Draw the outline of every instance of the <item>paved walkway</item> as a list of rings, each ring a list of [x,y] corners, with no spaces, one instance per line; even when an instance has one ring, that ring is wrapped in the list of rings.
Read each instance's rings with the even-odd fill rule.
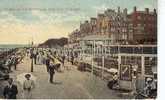
[[[105,98],[104,99],[108,98],[113,99],[117,99],[121,98],[115,91],[108,89],[105,82],[98,77],[95,76],[90,74],[89,72],[81,72],[76,69],[76,67],[67,62],[66,65],[70,67],[70,70],[62,72],[61,73],[57,72],[56,73],[54,78],[55,84],[50,84],[48,81],[49,76],[47,72],[46,73],[46,69],[45,65],[34,65],[34,71],[32,74],[37,77],[36,86],[36,87],[33,92],[33,98],[36,99],[41,99],[39,98],[46,99],[54,99],[52,98],[61,99],[88,99],[86,98],[95,99],[93,98],[101,99]],[[22,63],[18,65],[18,70],[11,73],[10,75],[15,79],[16,79],[16,76],[22,73],[29,72],[30,72],[30,59],[26,57]],[[20,88],[19,89],[19,91],[18,98],[22,98],[21,94],[22,92]],[[19,85],[17,86],[20,87]]]

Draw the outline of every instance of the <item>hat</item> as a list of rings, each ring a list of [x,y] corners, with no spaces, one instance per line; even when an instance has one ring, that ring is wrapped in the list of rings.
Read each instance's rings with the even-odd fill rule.
[[[152,79],[151,78],[147,78],[147,81],[152,81]]]
[[[12,81],[13,83],[13,78],[9,78],[8,81]]]
[[[26,78],[30,78],[32,76],[30,74],[26,74],[25,77]]]

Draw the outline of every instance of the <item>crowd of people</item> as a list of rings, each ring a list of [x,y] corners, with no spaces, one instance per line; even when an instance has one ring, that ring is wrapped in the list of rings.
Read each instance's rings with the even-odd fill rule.
[[[17,65],[22,62],[24,55],[24,54],[16,50],[14,51],[9,54],[5,56],[4,54],[4,56],[0,61],[0,70],[4,72],[4,73],[8,73],[12,72],[12,68],[13,70],[17,70]]]
[[[132,77],[131,75],[132,79],[132,89],[131,94],[135,95],[135,98],[139,98],[137,99],[142,98],[139,96],[143,96],[143,98],[155,98],[157,95],[157,80],[151,77],[146,78],[145,83],[145,85],[143,89],[139,89],[137,84],[139,84],[137,83],[142,81],[138,79],[139,75],[137,72],[137,70],[132,70]],[[116,90],[120,89],[120,87],[119,83],[120,77],[118,73],[119,72],[115,72],[114,74],[113,72],[112,78],[113,79],[109,81],[107,85],[110,89],[118,89]]]
[[[73,66],[75,57],[73,53],[70,55],[63,53],[60,54],[60,55],[55,52],[57,51],[51,51],[49,48],[48,50],[44,49],[36,49],[32,48],[26,50],[26,56],[33,60],[34,60],[34,64],[39,65],[45,65],[46,69],[47,74],[48,72],[49,77],[49,81],[51,84],[54,83],[54,76],[56,72],[61,72],[69,69],[69,65],[65,64],[66,61],[70,61]],[[26,79],[23,84],[24,96],[25,99],[29,99],[32,98],[32,92],[31,92],[35,87],[34,81],[31,78],[30,80],[31,75],[29,74],[27,74],[24,76]],[[16,99],[16,95],[18,94],[17,85],[13,84],[13,79],[10,78],[8,81],[8,85],[4,88],[4,97],[7,99]],[[23,60],[24,54],[14,54],[8,58],[5,63],[5,64],[8,68],[10,72],[11,70],[11,66],[14,66],[15,71],[17,68],[17,64]],[[146,81],[146,85],[144,89],[145,93],[145,95],[149,96],[153,95],[153,93],[157,92],[157,82],[154,81],[154,79],[147,79]],[[111,89],[115,88],[114,87],[114,86],[118,87],[120,85],[118,84],[119,78],[119,73],[115,72],[113,76],[111,81],[108,83],[108,87]],[[137,94],[136,91],[137,91],[136,84],[138,80],[137,69],[136,67],[136,70],[132,70],[132,78],[133,94]]]
[[[0,61],[1,61],[0,64],[0,68],[1,72],[5,73],[6,76],[9,76],[4,79],[8,79],[8,84],[4,89],[4,93],[3,91],[4,97],[5,98],[14,98],[12,99],[16,98],[16,94],[18,93],[17,86],[13,84],[13,79],[11,78],[10,77],[9,73],[14,72],[12,71],[17,70],[17,65],[22,62],[25,55],[24,54],[22,51],[23,50],[16,49],[12,49],[8,51],[8,53],[3,54],[5,53],[0,54],[3,55],[0,57],[2,57]]]
[[[11,73],[12,71],[11,69],[13,65],[14,67],[14,69],[17,70],[17,64],[23,60],[23,58],[25,55],[31,59],[34,60],[34,64],[37,65],[45,65],[46,67],[46,72],[48,73],[49,77],[49,81],[51,84],[54,83],[53,78],[54,80],[54,76],[56,72],[64,72],[64,70],[69,70],[69,66],[64,64],[66,61],[70,61],[72,65],[74,62],[74,57],[73,55],[69,57],[67,56],[69,55],[65,54],[57,55],[57,53],[50,50],[34,48],[29,48],[31,49],[25,49],[25,53],[24,51],[23,56],[17,55],[19,54],[15,54],[11,56],[10,57],[10,58],[6,60],[5,64],[8,68]],[[34,81],[31,78],[30,80],[31,75],[29,74],[27,74],[24,76],[26,79],[23,84],[23,91],[24,97],[25,99],[29,99],[32,98],[32,91],[35,87]],[[18,94],[17,85],[13,84],[13,80],[11,77],[8,81],[8,85],[4,88],[4,98],[9,99],[16,99],[17,96],[16,95]]]

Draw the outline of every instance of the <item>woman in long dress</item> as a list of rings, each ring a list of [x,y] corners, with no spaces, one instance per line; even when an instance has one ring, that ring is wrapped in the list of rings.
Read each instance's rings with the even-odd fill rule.
[[[31,75],[30,74],[26,74],[25,77],[26,79],[23,84],[23,88],[24,92],[23,90],[24,95],[24,99],[32,99],[32,90],[33,90],[35,86],[34,81],[30,79]]]

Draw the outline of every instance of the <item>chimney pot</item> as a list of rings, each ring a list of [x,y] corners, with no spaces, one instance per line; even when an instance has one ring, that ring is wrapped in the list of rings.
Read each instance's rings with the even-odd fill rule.
[[[154,10],[154,14],[156,14],[157,13],[155,8]]]
[[[120,13],[120,7],[118,7],[118,13]]]
[[[123,12],[123,13],[127,15],[127,8],[125,8]]]
[[[137,10],[136,5],[134,8],[134,12],[138,11]]]
[[[146,13],[148,14],[149,12],[149,8],[145,8]]]

